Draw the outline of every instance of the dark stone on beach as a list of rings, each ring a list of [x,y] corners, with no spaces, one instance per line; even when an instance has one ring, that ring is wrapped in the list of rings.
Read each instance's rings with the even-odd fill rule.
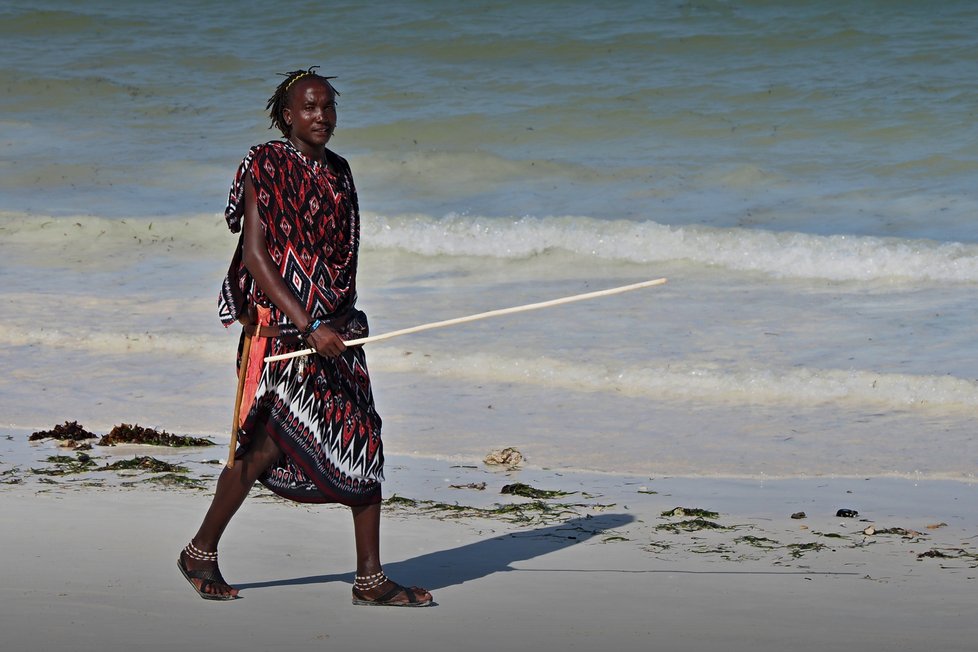
[[[804,519],[808,516],[807,515],[804,511],[801,511],[791,514],[791,518],[797,520]]]
[[[120,424],[99,440],[98,445],[103,446],[110,446],[123,443],[131,443],[175,447],[209,446],[216,445],[213,441],[203,438],[172,435],[163,430],[159,431],[151,428],[142,427],[138,425]]]
[[[30,435],[29,441],[35,441],[50,438],[60,440],[69,440],[76,441],[95,438],[98,436],[86,430],[75,421],[67,421],[63,424],[57,425],[52,429],[47,431],[38,431]]]
[[[850,509],[839,509],[836,513],[836,517],[843,518],[854,518],[858,516],[858,511]]]

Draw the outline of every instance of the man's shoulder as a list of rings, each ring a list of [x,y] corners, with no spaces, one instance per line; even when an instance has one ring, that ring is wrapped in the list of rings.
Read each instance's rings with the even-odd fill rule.
[[[261,154],[265,154],[280,155],[286,152],[287,148],[287,144],[283,141],[279,140],[273,140],[265,143],[257,144],[251,147],[249,151],[252,155]]]
[[[343,157],[326,147],[325,152],[328,164],[335,169],[344,169],[349,171],[350,167],[348,161]]]

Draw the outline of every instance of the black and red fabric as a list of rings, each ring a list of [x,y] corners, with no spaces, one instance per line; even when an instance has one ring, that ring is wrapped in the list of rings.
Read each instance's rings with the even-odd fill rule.
[[[363,347],[351,347],[335,360],[314,355],[266,364],[258,386],[255,402],[241,426],[239,456],[247,450],[250,434],[264,428],[284,454],[259,480],[278,495],[301,502],[337,502],[351,506],[380,502],[384,459],[381,438],[381,420],[375,408]],[[356,308],[356,277],[359,240],[359,209],[350,167],[343,158],[326,149],[326,166],[308,159],[286,141],[275,141],[253,147],[240,165],[231,188],[225,215],[232,233],[242,231],[245,179],[251,178],[267,251],[285,282],[313,318],[323,319],[346,340],[368,335],[366,316]],[[287,317],[261,292],[243,264],[240,239],[219,296],[219,316],[227,327],[254,304],[270,307],[272,323],[291,327]],[[292,339],[271,339],[269,355],[286,353],[302,347]]]

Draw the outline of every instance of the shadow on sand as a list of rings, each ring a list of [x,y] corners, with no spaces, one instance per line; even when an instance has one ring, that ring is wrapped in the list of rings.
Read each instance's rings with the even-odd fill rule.
[[[384,564],[384,570],[391,576],[405,582],[422,584],[431,591],[485,577],[495,573],[511,571],[513,563],[545,555],[583,542],[634,521],[634,516],[626,514],[602,514],[571,519],[560,524],[496,536],[455,548],[437,551],[406,560]],[[352,583],[353,572],[340,573],[249,583],[235,583],[236,587],[242,590],[271,587],[339,582]]]

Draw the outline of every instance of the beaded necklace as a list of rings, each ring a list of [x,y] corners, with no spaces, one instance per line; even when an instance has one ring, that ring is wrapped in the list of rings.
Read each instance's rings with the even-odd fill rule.
[[[298,155],[300,159],[306,163],[314,172],[319,173],[328,172],[329,168],[326,162],[326,157],[324,152],[323,162],[317,161],[308,157],[297,147],[289,140],[287,138],[284,142],[292,152]]]

